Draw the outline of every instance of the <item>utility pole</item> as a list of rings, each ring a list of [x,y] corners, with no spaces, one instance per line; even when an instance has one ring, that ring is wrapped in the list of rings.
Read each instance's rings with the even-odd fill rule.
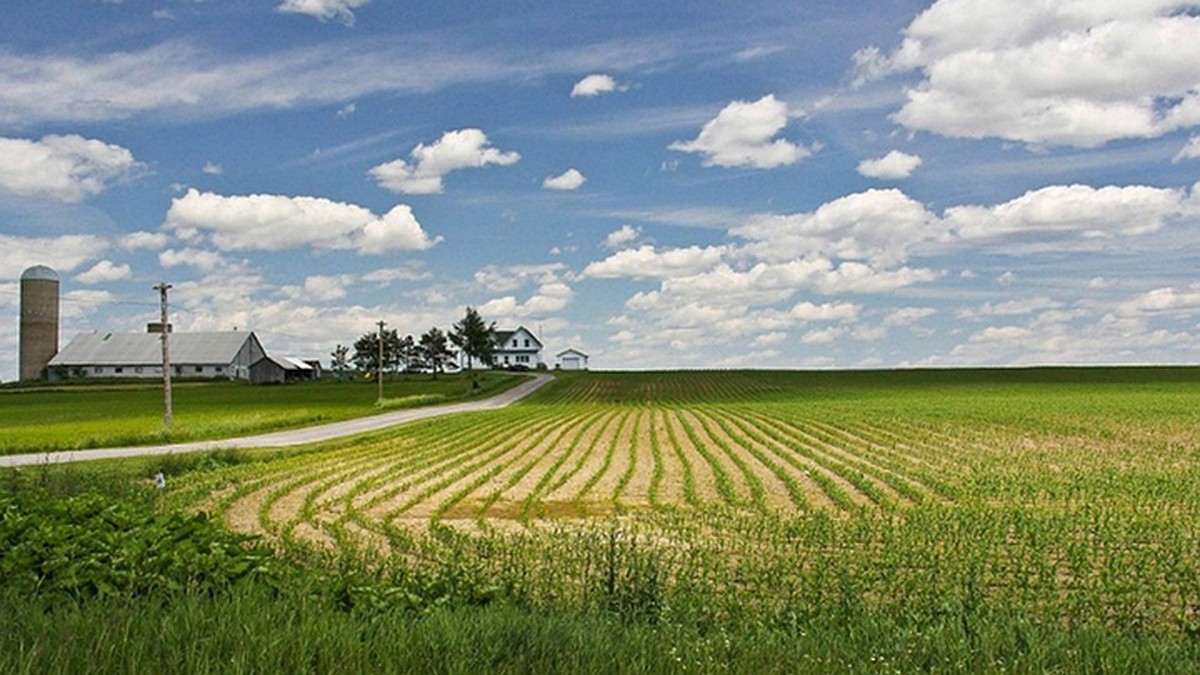
[[[384,351],[384,332],[385,322],[381,319],[378,323],[378,349],[377,372],[378,402],[382,403],[383,399],[383,367],[384,363],[383,359]]]
[[[160,291],[162,362],[164,406],[163,423],[165,428],[170,429],[173,420],[172,407],[171,376],[169,352],[169,332],[168,290],[172,288],[171,284],[161,281],[154,289]]]

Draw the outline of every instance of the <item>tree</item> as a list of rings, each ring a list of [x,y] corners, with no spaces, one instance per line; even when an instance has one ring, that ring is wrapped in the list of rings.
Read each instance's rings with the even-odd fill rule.
[[[426,364],[431,368],[435,379],[438,373],[444,372],[445,366],[455,357],[455,352],[449,348],[446,334],[435,326],[420,337],[419,345],[421,355]]]
[[[352,359],[355,366],[359,371],[368,373],[377,371],[379,367],[379,332],[370,332],[362,335],[355,342],[353,346],[354,352]],[[383,371],[396,371],[400,365],[400,352],[401,340],[396,330],[392,329],[385,329],[382,334],[383,338]]]
[[[336,374],[339,381],[344,380],[344,375],[349,366],[349,354],[350,348],[342,344],[338,344],[333,352],[331,352],[331,368]]]
[[[463,319],[453,325],[449,338],[452,343],[457,347],[466,358],[467,368],[472,369],[475,360],[489,367],[493,366],[495,323],[488,325],[474,308],[467,306]]]

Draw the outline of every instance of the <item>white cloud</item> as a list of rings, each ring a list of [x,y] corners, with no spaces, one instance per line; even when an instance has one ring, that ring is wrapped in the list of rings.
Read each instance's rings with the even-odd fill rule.
[[[790,114],[786,103],[778,100],[771,94],[755,102],[735,101],[729,104],[713,119],[706,123],[697,137],[691,141],[678,141],[671,144],[668,149],[703,154],[703,166],[740,167],[767,169],[793,164],[811,155],[817,149],[795,144],[785,139],[774,137],[787,126]]]
[[[695,246],[657,251],[653,246],[645,245],[638,248],[619,251],[604,260],[591,263],[584,269],[583,276],[598,278],[616,278],[621,277],[644,278],[668,278],[694,275],[712,268],[720,262],[726,251],[725,247],[703,247]]]
[[[76,135],[47,135],[38,141],[0,137],[0,192],[26,197],[46,198],[75,204],[102,192],[114,181],[133,178],[146,167],[135,160],[129,149]]]
[[[1200,315],[1200,287],[1194,287],[1190,289],[1176,289],[1172,287],[1165,287],[1152,290],[1121,304],[1118,309],[1118,313],[1126,316],[1145,315],[1173,315],[1187,317]]]
[[[886,315],[881,325],[888,327],[901,326],[910,326],[937,313],[937,310],[932,308],[905,307],[891,311]]]
[[[503,152],[491,146],[486,134],[479,129],[470,128],[447,132],[431,145],[418,144],[411,152],[412,163],[399,159],[373,167],[368,173],[382,187],[392,192],[404,194],[438,194],[444,190],[443,177],[453,171],[466,168],[480,168],[490,165],[508,166],[520,160],[520,154],[516,152]]]
[[[784,332],[771,332],[757,336],[751,343],[753,347],[764,347],[776,345],[783,343],[787,339],[788,334]]]
[[[116,265],[108,260],[100,260],[89,270],[76,276],[75,279],[81,283],[88,285],[125,279],[131,277],[131,267],[127,264]]]
[[[975,319],[983,317],[1004,316],[1014,316],[1031,314],[1051,309],[1057,309],[1063,307],[1062,303],[1051,298],[1043,296],[997,302],[987,302],[976,308],[966,309],[958,313],[959,318],[970,319]]]
[[[1150,233],[1162,228],[1167,219],[1185,214],[1193,209],[1186,190],[1156,188],[1144,186],[1109,186],[1098,188],[1082,185],[1048,187],[1030,191],[1011,201],[993,206],[964,206],[948,208],[945,213],[946,220],[963,239],[980,239],[1022,234],[1068,234],[1088,237],[1127,236]]]
[[[565,309],[574,295],[574,291],[567,285],[559,280],[541,285],[533,295],[525,302],[520,304],[514,296],[506,296],[488,301],[478,308],[480,315],[504,324],[513,323],[520,319],[531,318],[544,318]]]
[[[628,87],[624,85],[619,85],[611,75],[597,73],[589,75],[576,82],[571,91],[570,97],[594,97],[604,93],[610,93],[616,91],[625,91]]]
[[[865,260],[880,264],[889,264],[905,260],[913,249],[922,244],[944,239],[947,233],[937,216],[899,190],[873,190],[845,196],[822,205],[813,212],[788,215],[759,216],[732,230],[733,234],[749,240],[746,250],[764,260],[775,261],[791,259],[803,256],[830,256],[848,260]]]
[[[72,271],[85,262],[96,258],[110,246],[107,241],[99,237],[88,235],[68,235],[56,237],[30,238],[0,234],[0,251],[5,252],[0,257],[0,279],[17,279],[26,268],[40,264],[49,266],[60,273]]]
[[[619,249],[623,248],[637,240],[642,234],[641,228],[625,224],[620,228],[609,233],[605,238],[603,244],[606,248],[613,249]]]
[[[545,263],[537,264],[503,266],[489,265],[477,271],[473,277],[475,284],[484,289],[491,292],[507,292],[534,283],[545,285],[559,281],[561,273],[567,269],[563,263]]]
[[[286,0],[276,7],[276,11],[283,13],[293,13],[311,16],[324,22],[335,18],[346,26],[352,26],[355,21],[355,16],[351,10],[368,4],[371,0]]]
[[[432,278],[431,274],[420,261],[412,261],[407,263],[399,264],[395,267],[376,269],[361,276],[363,281],[385,285],[398,281],[417,281]]]
[[[873,46],[855,55],[859,83],[892,73],[921,71],[924,81],[907,91],[907,102],[893,118],[907,128],[966,138],[997,137],[1029,143],[1094,147],[1115,139],[1152,137],[1200,124],[1200,77],[1194,65],[1200,60],[1200,17],[1176,0],[1029,3],[1022,0],[940,0],[910,23],[901,46],[888,55]]]
[[[228,261],[218,253],[189,247],[181,250],[168,249],[159,253],[158,259],[161,266],[167,268],[183,265],[193,267],[204,273],[209,273],[218,268],[228,266]]]
[[[346,119],[352,115],[357,111],[357,106],[355,102],[351,102],[339,109],[335,114],[338,119]]]
[[[223,168],[220,164],[212,162],[206,162],[201,169],[202,172],[209,175],[219,175],[223,173]]]
[[[185,196],[173,199],[163,227],[182,233],[192,229],[206,233],[217,247],[223,250],[283,250],[308,245],[323,249],[355,249],[361,254],[376,254],[401,250],[425,250],[440,242],[441,237],[429,239],[407,205],[398,205],[381,217],[360,206],[316,197],[268,195],[225,196],[189,189]]]
[[[1187,143],[1173,158],[1173,163],[1179,163],[1185,160],[1200,158],[1200,135],[1195,135],[1190,137]]]
[[[160,249],[167,245],[168,239],[167,235],[163,233],[157,232],[136,231],[124,235],[120,240],[120,246],[127,250]]]
[[[354,277],[347,275],[335,275],[331,276],[315,275],[306,277],[302,286],[285,286],[280,289],[281,293],[287,297],[300,300],[310,300],[318,302],[327,302],[347,297],[347,287],[354,282]]]
[[[857,171],[863,176],[882,179],[902,179],[910,177],[915,170],[922,164],[922,159],[918,156],[894,150],[881,158],[863,161],[858,164]]]
[[[846,334],[846,329],[838,327],[827,328],[810,331],[801,337],[801,342],[805,344],[811,344],[818,345],[829,344]]]
[[[851,303],[829,303],[816,305],[808,301],[804,301],[794,306],[790,312],[793,317],[803,322],[816,321],[839,321],[846,322],[856,320],[862,307]]]
[[[551,177],[547,177],[543,182],[543,188],[553,190],[566,191],[575,190],[582,186],[586,181],[586,177],[575,168],[570,168],[561,175]]]

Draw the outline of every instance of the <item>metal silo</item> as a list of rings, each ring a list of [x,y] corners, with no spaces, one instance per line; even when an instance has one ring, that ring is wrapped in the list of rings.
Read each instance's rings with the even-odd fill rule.
[[[23,381],[41,378],[49,362],[58,351],[59,327],[59,277],[52,268],[42,265],[37,265],[24,270],[20,281],[19,379]]]

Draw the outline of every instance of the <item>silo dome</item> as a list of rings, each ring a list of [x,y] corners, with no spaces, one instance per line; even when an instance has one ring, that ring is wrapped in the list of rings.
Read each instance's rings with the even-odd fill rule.
[[[25,270],[20,277],[21,281],[32,280],[52,281],[59,282],[59,277],[53,268],[43,265],[35,265]]]

